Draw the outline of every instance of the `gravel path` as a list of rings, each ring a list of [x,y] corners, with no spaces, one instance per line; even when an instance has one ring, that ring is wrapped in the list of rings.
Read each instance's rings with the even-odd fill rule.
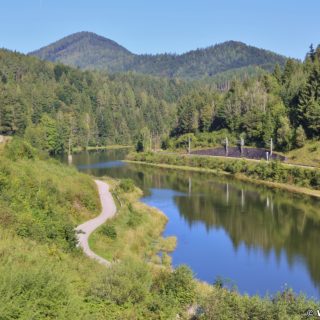
[[[116,206],[114,202],[113,198],[110,192],[109,193],[109,188],[108,184],[99,180],[94,180],[97,185],[101,202],[102,207],[102,211],[99,216],[84,223],[80,225],[76,228],[78,240],[78,244],[83,250],[86,255],[91,258],[96,260],[100,263],[104,265],[109,266],[111,263],[107,260],[96,254],[90,249],[88,241],[90,234],[106,221],[106,220],[111,218],[115,215],[116,211]]]

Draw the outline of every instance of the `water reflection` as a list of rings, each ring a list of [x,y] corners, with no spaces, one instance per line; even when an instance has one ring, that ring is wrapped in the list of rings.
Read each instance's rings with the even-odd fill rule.
[[[241,292],[258,293],[262,294],[279,290],[286,283],[297,291],[302,291],[311,296],[319,297],[320,279],[320,252],[318,248],[320,241],[320,224],[319,201],[315,199],[245,183],[222,176],[213,176],[206,173],[177,171],[157,168],[141,165],[118,165],[117,159],[121,159],[125,153],[109,152],[100,152],[75,155],[74,160],[84,171],[98,176],[107,175],[117,178],[132,178],[143,190],[145,195],[143,201],[164,211],[170,217],[165,233],[167,235],[178,235],[178,246],[172,255],[174,264],[188,263],[200,279],[212,282],[217,275],[230,278],[236,282]]]

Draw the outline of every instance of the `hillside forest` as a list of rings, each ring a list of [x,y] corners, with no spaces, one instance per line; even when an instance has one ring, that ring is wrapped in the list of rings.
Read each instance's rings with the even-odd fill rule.
[[[5,50],[0,50],[0,134],[24,136],[33,146],[54,154],[65,152],[70,148],[79,147],[83,148],[113,144],[136,144],[138,141],[144,150],[150,142],[167,148],[174,139],[182,141],[189,135],[210,145],[218,137],[229,136],[232,142],[241,137],[245,138],[246,144],[267,147],[272,137],[278,151],[287,151],[304,145],[307,139],[318,139],[320,134],[320,46],[315,49],[311,46],[303,63],[289,58],[283,67],[277,64],[272,72],[263,72],[259,76],[242,78],[234,77],[223,90],[214,83],[205,80],[189,81],[178,79],[170,79],[132,73],[110,74],[100,71],[84,71],[63,65],[42,61],[36,58]]]
[[[278,63],[283,66],[285,62],[286,58],[283,56],[270,51],[247,45],[238,41],[228,41],[205,48],[198,49],[186,52],[182,54],[167,53],[159,54],[135,54],[114,41],[91,32],[79,32],[70,35],[29,54],[44,60],[54,62],[59,62],[70,66],[88,70],[103,70],[114,73],[133,71],[138,73],[171,78],[196,79],[221,77],[225,76],[225,72],[248,73],[259,73],[259,70],[272,70],[275,64]]]

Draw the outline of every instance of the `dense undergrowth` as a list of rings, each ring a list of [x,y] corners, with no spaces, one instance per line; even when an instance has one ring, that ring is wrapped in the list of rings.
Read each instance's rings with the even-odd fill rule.
[[[99,212],[100,205],[94,183],[91,178],[83,174],[78,173],[75,168],[67,167],[54,160],[49,159],[44,155],[39,153],[25,142],[17,139],[7,145],[0,156],[0,204],[1,212],[0,221],[2,226],[13,231],[23,238],[29,238],[42,243],[53,243],[65,249],[75,250],[76,240],[73,228],[81,221],[86,220]]]

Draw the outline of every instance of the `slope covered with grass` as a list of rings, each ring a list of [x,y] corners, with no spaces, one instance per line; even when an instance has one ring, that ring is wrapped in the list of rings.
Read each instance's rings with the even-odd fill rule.
[[[39,152],[22,140],[15,139],[0,150],[0,319],[42,319],[172,319],[192,301],[194,292],[194,282],[191,271],[186,268],[178,269],[173,274],[164,268],[159,275],[142,259],[125,256],[109,269],[88,258],[76,246],[75,226],[81,222],[89,219],[100,212],[100,202],[95,184],[90,176],[79,173],[75,168],[67,167]],[[178,281],[180,285],[177,289],[172,284]],[[187,296],[183,297],[183,292],[191,292]]]
[[[125,244],[122,254],[117,256],[117,261],[109,269],[86,257],[76,246],[74,227],[80,222],[98,214],[100,207],[97,191],[91,177],[79,173],[73,168],[67,167],[39,153],[24,141],[15,139],[0,150],[0,320],[86,319],[84,320],[116,319],[191,319],[189,311],[190,305],[202,312],[194,319],[300,319],[306,308],[317,309],[317,304],[287,290],[271,299],[241,295],[233,289],[223,288],[223,281],[218,282],[213,286],[196,282],[189,267],[181,266],[172,271],[169,261],[149,261],[143,251],[144,246],[148,251],[154,239],[154,230],[149,230],[157,221],[165,224],[165,218],[136,203],[131,204],[136,198],[134,186],[132,195],[123,183],[122,188],[124,194],[119,197],[126,201],[117,220],[112,223],[108,222],[101,231],[107,238],[115,241],[112,250],[119,253],[121,248],[114,235],[126,237],[124,241],[131,241],[129,245]],[[142,233],[142,225],[151,236],[144,242],[141,237],[131,237],[135,229],[138,235]],[[168,248],[169,243],[160,243],[159,251]],[[152,221],[153,217],[160,219]],[[110,251],[111,257],[115,253]]]
[[[97,192],[91,177],[78,173],[75,168],[69,168],[40,154],[28,144],[19,140],[15,140],[6,145],[0,156],[0,204],[1,212],[0,221],[2,226],[12,231],[23,238],[30,238],[42,243],[54,243],[66,249],[74,250],[76,241],[73,229],[80,221],[86,220],[99,212],[100,205]]]

